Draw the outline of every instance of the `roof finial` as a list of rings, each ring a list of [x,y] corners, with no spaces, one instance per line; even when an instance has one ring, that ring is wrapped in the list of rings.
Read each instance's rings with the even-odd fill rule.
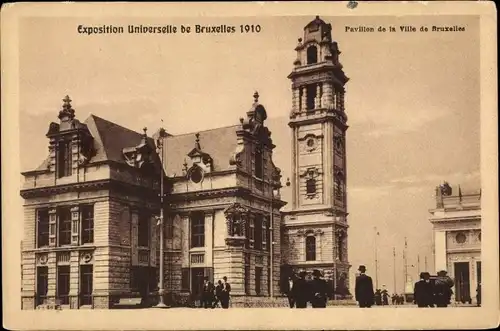
[[[71,105],[71,101],[72,101],[68,95],[66,95],[63,100],[62,98],[63,104],[62,109],[59,113],[59,114],[58,118],[62,121],[66,121],[71,120],[76,116],[74,116],[75,112]]]
[[[201,150],[200,141],[199,137],[200,135],[201,134],[197,133],[195,135],[196,138],[195,143],[195,147],[199,150]]]
[[[67,110],[71,109],[71,101],[72,101],[69,96],[70,95],[66,95],[64,99],[63,100],[64,104],[63,102],[63,109],[69,109]]]
[[[256,103],[258,103],[259,95],[257,91],[255,91],[254,95],[253,93],[254,101]]]
[[[316,18],[317,20],[320,19],[319,15],[316,15]]]

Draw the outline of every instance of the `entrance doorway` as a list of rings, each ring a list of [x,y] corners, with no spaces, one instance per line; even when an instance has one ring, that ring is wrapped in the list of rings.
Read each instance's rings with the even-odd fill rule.
[[[192,294],[196,300],[200,300],[203,289],[204,277],[205,276],[204,272],[204,268],[192,268],[191,271],[191,288]]]
[[[471,300],[470,292],[469,262],[455,262],[454,265],[455,283],[456,281],[455,288],[455,300],[463,303],[468,302]]]

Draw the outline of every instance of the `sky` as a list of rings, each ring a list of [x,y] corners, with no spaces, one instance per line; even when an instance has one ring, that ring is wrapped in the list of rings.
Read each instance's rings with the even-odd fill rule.
[[[24,18],[20,25],[19,62],[20,143],[21,171],[35,169],[48,155],[48,141],[45,137],[50,121],[56,121],[64,95],[69,94],[78,119],[84,121],[91,113],[139,132],[146,126],[151,134],[163,125],[170,134],[178,134],[237,124],[251,106],[254,92],[258,91],[268,114],[267,124],[275,144],[274,163],[281,168],[284,179],[290,175],[290,131],[287,125],[291,102],[291,85],[286,76],[292,71],[297,39],[303,36],[303,28],[314,16],[293,17],[171,18],[166,17],[106,19],[81,18]],[[439,17],[439,24],[467,26],[465,32],[391,33],[358,33],[345,31],[346,26],[431,26],[438,23],[431,17],[338,17],[321,17],[333,26],[332,35],[341,50],[340,60],[348,77],[345,101],[349,127],[347,134],[347,183],[349,222],[349,255],[352,276],[360,263],[366,265],[368,274],[375,276],[375,226],[380,234],[377,239],[379,263],[378,283],[393,291],[395,271],[397,292],[402,292],[403,280],[402,250],[407,236],[409,270],[414,280],[419,269],[433,271],[432,232],[428,210],[435,206],[434,189],[445,180],[465,191],[479,189],[479,30],[477,17]],[[221,25],[259,24],[261,33],[213,35],[202,34],[136,35],[82,35],[77,33],[78,24],[93,25],[109,24],[126,26],[130,24]],[[283,188],[283,200],[290,200],[290,189]],[[396,266],[393,262],[393,247],[396,251]]]

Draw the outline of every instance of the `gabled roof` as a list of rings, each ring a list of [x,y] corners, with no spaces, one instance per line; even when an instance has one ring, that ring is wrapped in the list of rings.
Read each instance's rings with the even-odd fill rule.
[[[187,154],[195,148],[196,133],[199,133],[200,146],[202,152],[210,155],[213,160],[213,171],[222,171],[230,169],[229,161],[232,155],[236,151],[237,145],[237,139],[236,132],[239,125],[224,127],[203,131],[184,134],[172,136],[168,136],[165,140],[165,169],[168,176],[182,176],[183,166],[184,160],[189,158]]]

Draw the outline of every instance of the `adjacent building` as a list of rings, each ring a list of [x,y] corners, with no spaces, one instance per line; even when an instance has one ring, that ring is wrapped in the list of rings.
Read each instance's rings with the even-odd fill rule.
[[[339,61],[340,50],[337,43],[332,38],[331,25],[317,17],[305,26],[303,38],[299,38],[295,50],[297,54],[293,70],[288,77],[292,84],[292,108],[290,114],[289,126],[292,131],[291,139],[292,169],[291,182],[292,194],[290,210],[283,214],[283,245],[282,256],[284,264],[283,275],[295,270],[311,271],[316,268],[321,271],[333,286],[346,289],[349,283],[349,267],[347,248],[347,225],[346,164],[346,143],[347,117],[345,111],[345,85],[348,80]]]
[[[461,186],[452,186],[446,182],[436,188],[436,207],[430,210],[431,216],[429,220],[433,225],[435,271],[446,270],[455,281],[454,294],[454,301],[467,302],[472,299],[476,301],[476,292],[477,286],[481,281],[481,190],[462,192]]]

